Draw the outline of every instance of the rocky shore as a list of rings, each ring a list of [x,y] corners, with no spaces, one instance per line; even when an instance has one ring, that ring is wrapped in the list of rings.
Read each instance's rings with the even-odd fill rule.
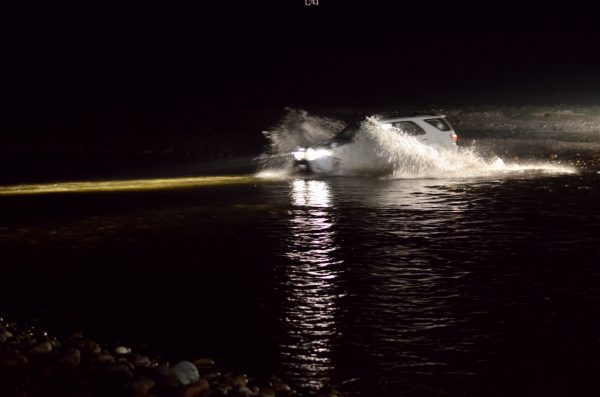
[[[78,332],[60,340],[33,326],[5,321],[0,317],[0,397],[44,397],[48,396],[77,397],[216,397],[224,396],[239,397],[285,397],[296,396],[333,397],[339,394],[329,387],[316,392],[294,390],[275,375],[265,379],[255,379],[243,373],[219,372],[211,358],[199,358],[193,361],[181,361],[174,364],[137,353],[127,346],[97,343]]]

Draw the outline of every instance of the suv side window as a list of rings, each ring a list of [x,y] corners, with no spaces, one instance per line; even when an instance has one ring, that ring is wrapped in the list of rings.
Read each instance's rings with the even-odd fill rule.
[[[411,121],[400,121],[396,122],[393,122],[392,125],[393,127],[397,128],[404,133],[415,136],[418,135],[423,135],[427,133],[420,127],[420,126],[415,123]]]
[[[438,130],[446,132],[446,131],[450,131],[451,129],[447,122],[442,118],[434,118],[432,119],[425,119],[424,121],[438,129]]]

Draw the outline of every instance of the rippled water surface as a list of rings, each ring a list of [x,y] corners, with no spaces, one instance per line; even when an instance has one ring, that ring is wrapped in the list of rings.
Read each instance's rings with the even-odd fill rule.
[[[567,175],[527,170],[469,179],[289,178],[281,179],[241,178],[240,183],[192,186],[156,191],[93,192],[66,194],[0,196],[2,271],[0,310],[13,317],[30,318],[33,313],[56,332],[81,328],[98,338],[121,341],[171,357],[188,358],[211,356],[225,367],[260,374],[274,372],[298,386],[315,388],[333,383],[348,396],[595,395],[600,348],[600,174],[590,169]]]

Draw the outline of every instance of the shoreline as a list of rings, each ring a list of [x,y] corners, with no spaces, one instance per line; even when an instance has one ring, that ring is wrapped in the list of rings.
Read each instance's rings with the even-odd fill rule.
[[[71,397],[218,397],[222,396],[243,397],[304,397],[335,397],[339,395],[334,389],[326,387],[318,391],[301,390],[291,387],[273,374],[265,379],[255,378],[240,372],[220,372],[211,358],[198,358],[192,361],[182,360],[173,365],[168,361],[148,355],[139,354],[127,346],[108,343],[100,343],[86,337],[78,331],[65,338],[59,339],[32,325],[25,325],[5,320],[0,317],[0,394],[4,397],[48,397],[52,396]]]

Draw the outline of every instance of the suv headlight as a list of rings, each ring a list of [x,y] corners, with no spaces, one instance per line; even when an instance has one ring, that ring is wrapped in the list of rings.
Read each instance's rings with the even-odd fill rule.
[[[329,156],[332,154],[331,150],[323,148],[314,149],[310,148],[306,151],[305,155],[306,159],[310,161],[318,159],[322,157]]]
[[[295,160],[300,161],[305,159],[306,157],[306,153],[305,149],[298,149],[292,153],[295,159]]]

